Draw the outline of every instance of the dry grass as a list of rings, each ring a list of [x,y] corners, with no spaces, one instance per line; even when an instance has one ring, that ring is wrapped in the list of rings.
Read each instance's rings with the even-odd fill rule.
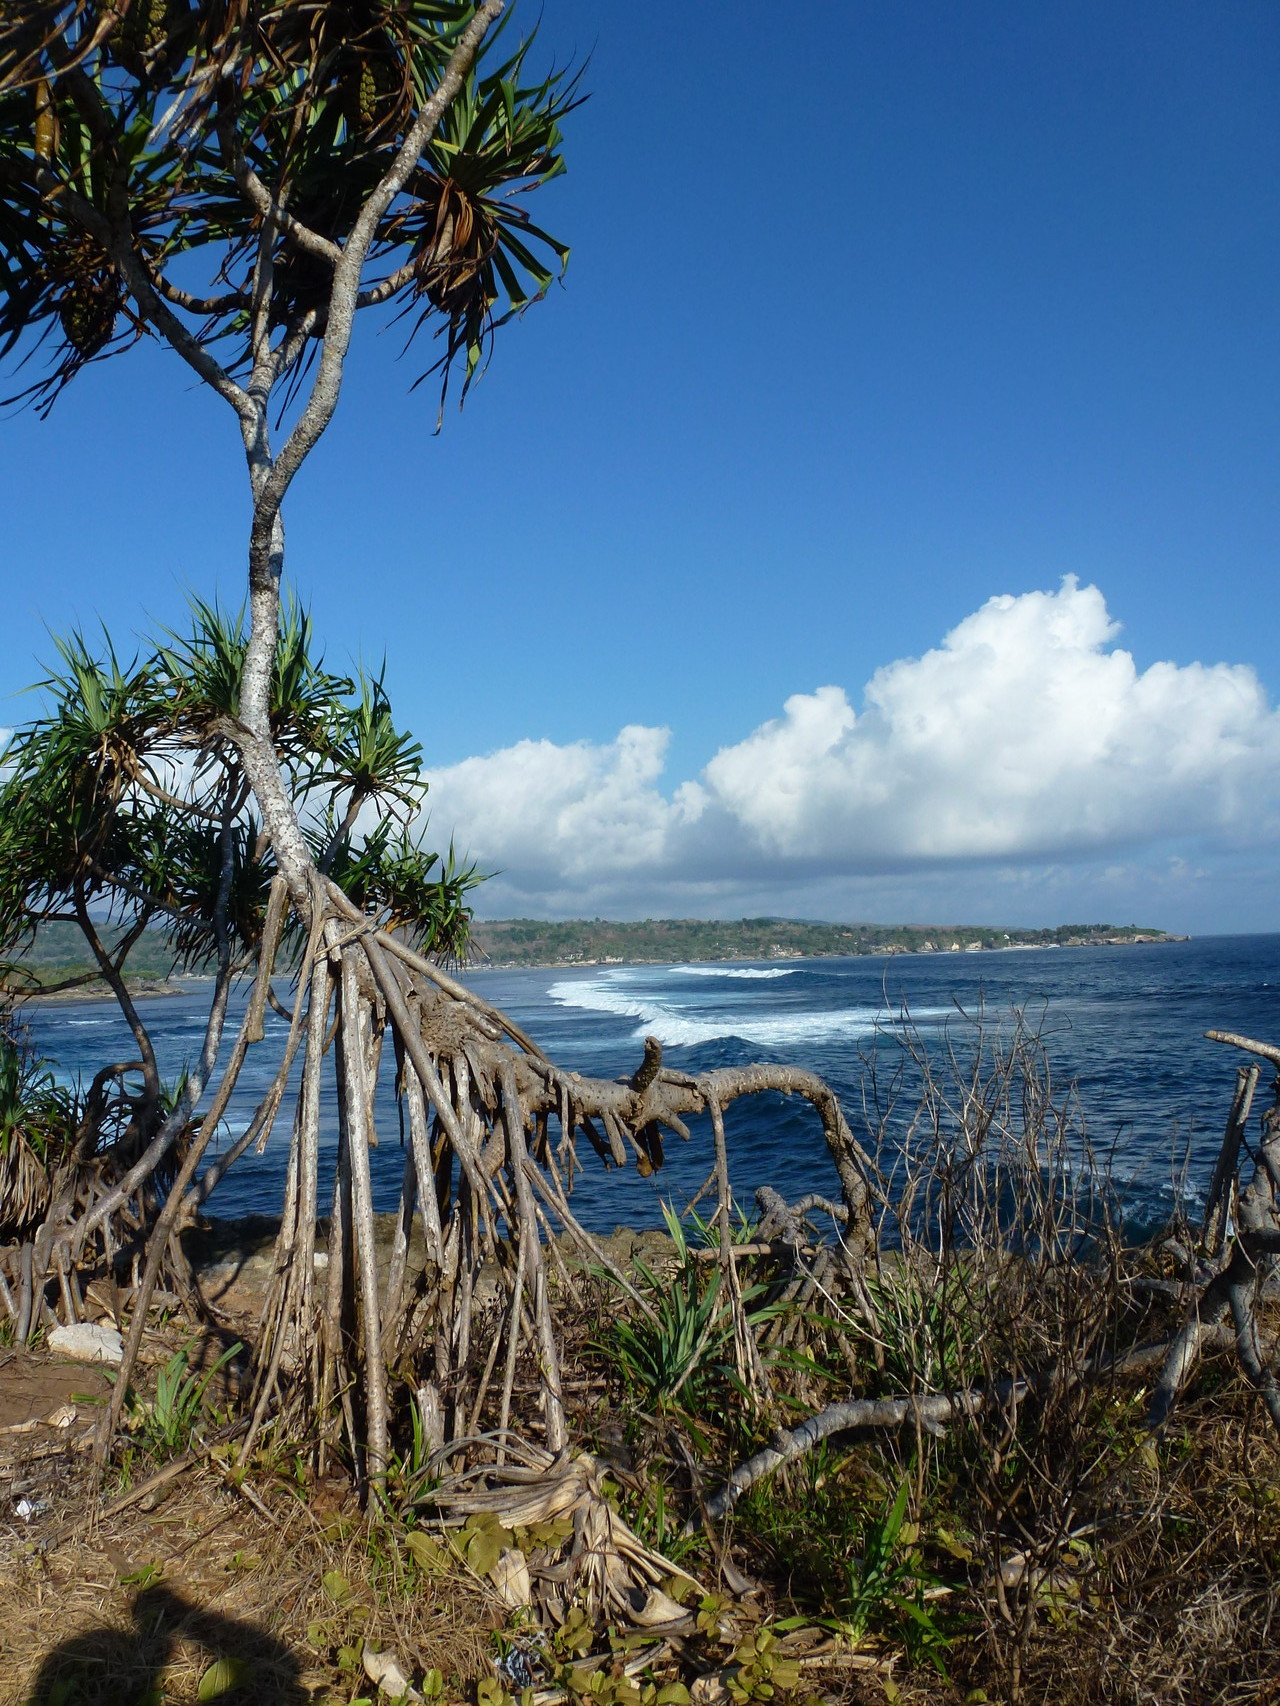
[[[1057,1628],[1047,1615],[1029,1648],[1023,1674],[1025,1699],[1038,1702],[1105,1702],[1123,1706],[1241,1706],[1280,1700],[1280,1480],[1273,1430],[1257,1400],[1225,1358],[1206,1372],[1208,1389],[1184,1407],[1175,1431],[1148,1463],[1140,1460],[1115,1494],[1132,1500],[1121,1542],[1100,1558],[1090,1599]]]
[[[646,1328],[615,1280],[551,1265],[571,1443],[595,1452],[611,1483],[597,1489],[644,1541],[721,1594],[737,1633],[789,1614],[843,1625],[845,1644],[788,1692],[831,1702],[986,1700],[1052,1706],[1251,1706],[1280,1698],[1280,1478],[1274,1432],[1231,1352],[1207,1356],[1168,1426],[1150,1434],[1144,1385],[1155,1377],[1131,1350],[1169,1337],[1186,1306],[1167,1250],[1126,1248],[1071,1092],[1053,1086],[1039,1037],[1018,1024],[942,1062],[905,1050],[920,1079],[904,1125],[893,1110],[899,1082],[871,1109],[895,1176],[876,1264],[858,1280],[841,1266],[831,1236],[752,1242],[737,1259],[746,1296],[778,1306],[753,1328],[760,1380],[748,1390],[726,1318],[711,1310],[696,1378],[615,1324],[684,1341],[678,1302],[714,1301],[722,1253],[660,1240],[639,1263],[620,1255],[656,1306]],[[466,1574],[422,1575],[401,1530],[363,1515],[345,1479],[312,1479],[313,1453],[284,1451],[268,1428],[239,1492],[210,1464],[177,1478],[165,1503],[103,1518],[85,1456],[29,1433],[0,1480],[52,1501],[47,1515],[0,1529],[0,1702],[192,1702],[212,1662],[238,1660],[240,1687],[220,1697],[291,1706],[376,1693],[361,1669],[361,1644],[392,1650],[410,1678],[441,1671],[446,1701],[494,1697],[494,1634],[514,1627],[495,1591]],[[703,1498],[784,1424],[845,1399],[928,1399],[957,1390],[990,1395],[935,1434],[917,1422],[841,1436],[749,1486],[730,1523],[714,1536],[681,1533]],[[658,1679],[695,1683],[695,1706],[726,1706],[719,1600],[708,1627],[691,1611]],[[540,1368],[528,1347],[512,1367],[513,1425],[531,1439],[539,1427]],[[909,1520],[877,1585],[868,1586],[869,1537],[907,1484]],[[444,1496],[401,1466],[388,1485],[400,1513],[429,1521]],[[942,1643],[923,1644],[902,1594],[936,1617]],[[636,1706],[615,1672],[594,1706]],[[492,1391],[480,1426],[504,1419]],[[546,1605],[574,1590],[562,1573]],[[396,1439],[408,1451],[408,1421],[397,1416]],[[136,1436],[131,1472],[147,1473]],[[485,1470],[482,1446],[465,1471]]]
[[[348,1701],[355,1691],[350,1652],[366,1640],[395,1651],[415,1676],[434,1666],[452,1680],[451,1696],[484,1669],[489,1630],[503,1621],[494,1600],[463,1580],[421,1581],[390,1538],[368,1528],[339,1483],[312,1489],[307,1501],[260,1474],[253,1483],[269,1514],[265,1516],[206,1467],[181,1478],[170,1498],[153,1510],[130,1509],[109,1520],[94,1520],[93,1477],[80,1457],[76,1473],[44,1474],[38,1496],[52,1496],[52,1510],[28,1525],[10,1520],[0,1542],[0,1704],[66,1702],[111,1706],[134,1701],[194,1702],[201,1678],[216,1661],[231,1659],[241,1684],[219,1698],[283,1706],[309,1701]]]
[[[27,1525],[16,1518],[8,1496],[0,1532],[0,1706],[195,1701],[201,1678],[218,1658],[239,1661],[243,1685],[221,1698],[274,1706],[343,1701],[376,1691],[355,1665],[363,1640],[393,1651],[415,1681],[433,1667],[445,1675],[447,1700],[473,1699],[476,1680],[492,1675],[493,1636],[510,1615],[492,1593],[461,1576],[424,1579],[390,1530],[367,1523],[342,1480],[298,1488],[289,1461],[260,1459],[247,1486],[267,1515],[207,1466],[177,1478],[164,1502],[105,1518],[86,1454],[29,1433],[7,1464],[8,1485],[53,1507]],[[1041,1593],[1017,1651],[1016,1697],[1045,1706],[1243,1706],[1280,1700],[1280,1478],[1269,1424],[1229,1357],[1209,1359],[1173,1430],[1151,1446],[1121,1420],[1086,1489],[1097,1534],[1075,1560],[1071,1593]],[[952,1561],[950,1681],[897,1659],[891,1676],[903,1702],[952,1703],[981,1688],[991,1701],[1014,1699],[1009,1640],[977,1548],[969,1570]],[[745,1520],[735,1528],[729,1563],[754,1578],[756,1614],[791,1610],[791,1559],[755,1544]],[[911,1441],[873,1438],[846,1446],[836,1471],[855,1499],[891,1482],[911,1460]],[[937,1475],[919,1513],[924,1539],[974,1505],[941,1440]],[[883,1673],[838,1667],[805,1678],[828,1702],[878,1702],[886,1697]],[[578,1428],[597,1438],[608,1416],[628,1420],[618,1400],[588,1381]],[[801,1474],[769,1495],[815,1523],[821,1510]],[[715,1557],[699,1553],[698,1572],[725,1589]],[[668,1418],[659,1430],[670,1445],[679,1426]]]

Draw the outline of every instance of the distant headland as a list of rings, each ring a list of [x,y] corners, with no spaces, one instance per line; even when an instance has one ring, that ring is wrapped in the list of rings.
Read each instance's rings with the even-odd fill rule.
[[[1139,925],[1067,924],[1041,929],[968,925],[882,925],[761,917],[736,920],[648,919],[643,921],[506,919],[477,921],[473,927],[471,969],[639,964],[995,951],[1013,949],[1165,943],[1187,939],[1153,928]],[[107,988],[88,961],[76,925],[61,922],[42,926],[35,941],[12,967],[0,967],[0,993],[73,1002],[103,998]],[[176,995],[184,992],[159,935],[147,931],[132,950],[126,982],[136,996]],[[104,940],[112,948],[122,933],[121,926],[104,928]]]
[[[1185,939],[1155,928],[1135,925],[1069,924],[1040,929],[970,925],[889,925],[828,922],[761,917],[731,921],[688,919],[650,919],[626,922],[599,919],[556,921],[517,919],[477,921],[472,930],[476,963],[495,967],[595,965],[733,960],[771,960],[822,957],[975,952],[1038,948],[1166,943]]]

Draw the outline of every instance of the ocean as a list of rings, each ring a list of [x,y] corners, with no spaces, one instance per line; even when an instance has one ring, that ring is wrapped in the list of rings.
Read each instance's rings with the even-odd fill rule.
[[[1056,1084],[1075,1083],[1094,1152],[1106,1155],[1134,1221],[1156,1223],[1181,1189],[1193,1205],[1211,1173],[1229,1107],[1239,1054],[1202,1036],[1212,1026],[1280,1043],[1280,935],[1206,938],[1177,943],[767,962],[471,971],[466,978],[485,998],[506,1010],[559,1064],[586,1074],[617,1078],[634,1071],[649,1033],[663,1042],[667,1065],[692,1073],[759,1060],[802,1065],[829,1080],[858,1132],[868,1054],[875,1052],[882,1075],[902,1058],[894,1029],[905,1007],[928,1048],[968,1042],[978,1010],[997,1023],[1018,1007],[1044,1038]],[[771,1096],[735,1103],[726,1118],[735,1195],[748,1208],[757,1185],[770,1184],[791,1198],[808,1190],[837,1193],[817,1119],[807,1104]],[[695,1122],[689,1145],[669,1137],[664,1168],[645,1181],[632,1170],[605,1172],[586,1144],[575,1199],[579,1215],[594,1229],[661,1224],[663,1201],[679,1207],[702,1185],[712,1165],[709,1125]],[[110,1000],[28,1008],[31,1039],[65,1078],[88,1082],[99,1065],[130,1054],[130,1035]],[[210,1199],[208,1212],[227,1217],[277,1212],[289,1135],[288,1104],[266,1153],[242,1157]],[[164,1075],[171,1080],[199,1050],[209,986],[194,981],[182,995],[140,1001]],[[395,1209],[403,1168],[399,1113],[389,1068],[380,1086],[372,1175],[377,1209]],[[286,1026],[269,1015],[267,1039],[251,1052],[227,1124],[246,1116],[269,1082]],[[324,1127],[330,1156],[337,1130],[331,1083]],[[243,993],[228,1020],[228,1042],[242,1010]]]

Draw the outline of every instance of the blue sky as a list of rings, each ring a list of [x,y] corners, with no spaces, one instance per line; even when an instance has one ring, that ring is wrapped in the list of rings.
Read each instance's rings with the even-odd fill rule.
[[[1279,928],[1280,676],[1273,639],[1280,616],[1280,14],[1272,4],[827,4],[804,10],[544,1],[541,44],[561,60],[590,53],[590,102],[566,123],[569,174],[538,197],[535,216],[574,246],[566,284],[501,335],[490,371],[435,438],[434,402],[393,333],[361,335],[338,421],[290,495],[289,566],[334,657],[386,658],[397,709],[423,741],[435,784],[432,823],[504,872],[481,899],[489,913],[739,913],[1046,922],[1083,914],[1197,930]],[[235,423],[162,349],[144,346],[83,376],[44,425],[29,413],[0,421],[8,621],[0,634],[0,692],[31,681],[52,628],[103,619],[121,635],[177,618],[186,589],[240,598],[247,505]]]

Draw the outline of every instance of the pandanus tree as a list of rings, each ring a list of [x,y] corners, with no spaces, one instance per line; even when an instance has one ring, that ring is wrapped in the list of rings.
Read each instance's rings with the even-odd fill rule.
[[[308,663],[281,600],[285,501],[295,475],[334,417],[356,315],[400,313],[413,333],[430,334],[442,399],[454,372],[464,395],[498,329],[546,292],[568,254],[516,199],[561,171],[561,123],[580,97],[574,76],[531,76],[529,43],[510,45],[495,0],[0,0],[0,347],[49,366],[15,396],[45,413],[80,370],[150,337],[165,343],[230,411],[243,445],[250,498],[247,629],[233,648],[208,612],[191,640],[128,670],[69,650],[49,735],[24,741],[11,794],[36,838],[10,881],[74,913],[93,940],[94,899],[110,895],[133,931],[162,916],[181,955],[213,955],[222,988],[238,969],[254,976],[244,1022],[202,1113],[220,1055],[220,1011],[175,1105],[166,1112],[139,1022],[138,1154],[92,1202],[55,1202],[24,1259],[26,1310],[77,1309],[76,1264],[110,1257],[113,1213],[165,1169],[104,1442],[110,1439],[154,1288],[185,1218],[215,1175],[275,1120],[293,1062],[301,1061],[275,1269],[257,1341],[245,1453],[271,1414],[307,1427],[321,1455],[340,1446],[371,1485],[384,1474],[396,1420],[410,1402],[433,1446],[510,1425],[518,1374],[552,1453],[565,1446],[566,1420],[547,1265],[557,1224],[607,1267],[609,1259],[576,1220],[569,1201],[580,1136],[610,1165],[661,1166],[665,1131],[686,1137],[689,1114],[711,1115],[726,1296],[741,1302],[728,1238],[730,1201],[723,1109],[736,1096],[770,1089],[813,1101],[841,1176],[845,1258],[856,1267],[869,1235],[869,1169],[830,1090],[806,1073],[774,1066],[690,1076],[665,1069],[656,1043],[629,1077],[596,1082],[565,1071],[439,963],[463,939],[467,872],[431,867],[385,808],[366,834],[370,811],[412,797],[417,755],[398,735],[376,683],[356,691],[338,739],[328,727],[333,686]],[[200,1171],[248,1049],[258,1042],[282,938],[289,936],[294,987],[287,1040],[273,1088],[229,1150]],[[389,1038],[410,1138],[390,1263],[377,1259],[369,1164],[374,1082]],[[320,1081],[331,1056],[338,1086],[337,1164],[332,1200],[319,1201]],[[72,755],[51,786],[66,790],[71,829],[39,827],[46,744]],[[484,1335],[475,1329],[484,1263],[497,1273],[502,1318]],[[744,1377],[762,1377],[745,1312],[738,1306],[735,1354]],[[317,1220],[328,1210],[327,1265],[316,1281]],[[101,972],[123,991],[111,948],[99,942]],[[168,816],[167,794],[193,809]]]
[[[95,650],[79,634],[58,642],[59,667],[42,685],[50,706],[11,740],[0,798],[0,952],[14,957],[8,983],[22,993],[22,950],[47,923],[71,924],[81,932],[94,970],[64,980],[55,990],[96,977],[108,983],[131,1033],[137,1057],[104,1065],[83,1097],[67,1097],[9,1040],[4,1055],[13,1106],[36,1110],[37,1118],[9,1120],[0,1158],[13,1183],[0,1200],[0,1235],[45,1231],[93,1209],[117,1255],[138,1256],[192,1135],[192,1115],[219,1053],[233,980],[254,965],[269,931],[282,972],[296,953],[271,844],[262,834],[239,753],[222,726],[235,713],[247,637],[242,620],[194,600],[191,630],[123,663],[106,637]],[[270,715],[282,773],[316,864],[352,903],[395,920],[414,947],[452,957],[465,951],[474,870],[428,851],[410,825],[425,799],[418,744],[397,728],[380,679],[337,676],[312,654],[310,620],[288,608],[277,636]],[[127,981],[130,957],[146,930],[168,950],[175,970],[213,972],[203,1043],[190,1073],[173,1089],[163,1086],[150,1029]],[[180,1291],[190,1292],[179,1248],[171,1242],[163,1258]],[[263,1007],[278,997],[266,982],[251,1029],[260,1036]],[[201,1201],[227,1169],[224,1156],[203,1180]],[[25,1279],[22,1315],[29,1326],[33,1300]]]

